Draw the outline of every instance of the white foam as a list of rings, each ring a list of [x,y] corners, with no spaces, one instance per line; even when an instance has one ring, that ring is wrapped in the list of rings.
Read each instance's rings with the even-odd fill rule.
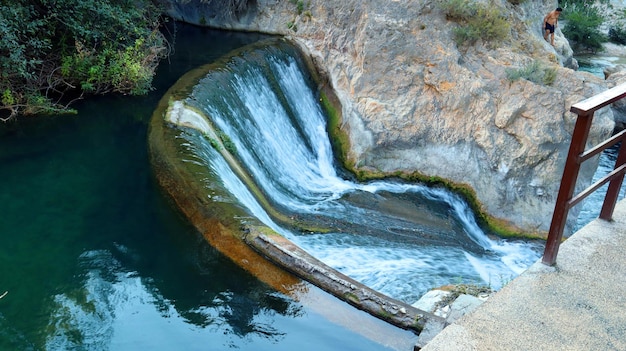
[[[491,284],[496,277],[515,275],[536,260],[538,256],[531,245],[490,239],[479,227],[469,206],[458,196],[443,189],[397,182],[381,181],[360,184],[339,177],[335,168],[330,141],[325,128],[325,118],[316,99],[294,60],[271,60],[270,67],[280,86],[280,91],[272,90],[277,86],[270,82],[261,69],[251,67],[234,74],[229,86],[225,86],[222,79],[219,87],[202,87],[208,90],[219,89],[220,94],[217,102],[207,98],[202,107],[221,131],[228,135],[236,146],[238,156],[257,184],[271,200],[291,212],[352,221],[366,232],[369,224],[382,233],[394,222],[407,233],[420,233],[427,229],[410,227],[414,221],[397,217],[394,213],[386,213],[369,204],[367,208],[344,201],[345,195],[366,192],[371,194],[388,193],[420,197],[439,204],[447,212],[449,208],[462,227],[458,233],[460,243],[442,243],[426,246],[407,244],[403,247],[359,233],[338,233],[334,235],[301,235],[287,231],[274,223],[244,185],[217,155],[208,153],[209,146],[194,145],[191,149],[202,150],[206,164],[220,177],[226,187],[253,215],[278,232],[293,240],[304,249],[331,266],[368,285],[399,299],[416,300],[424,290],[456,281],[470,281]],[[436,240],[445,240],[446,235],[430,234]],[[189,144],[202,142],[189,135]],[[469,252],[464,251],[463,246],[476,246]],[[360,243],[358,237],[365,238],[369,243]],[[416,216],[437,216],[427,212]],[[447,223],[434,217],[431,222]],[[386,200],[373,196],[371,201]]]

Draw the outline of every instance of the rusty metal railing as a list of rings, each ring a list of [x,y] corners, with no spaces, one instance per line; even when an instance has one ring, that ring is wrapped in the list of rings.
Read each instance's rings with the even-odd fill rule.
[[[576,104],[571,107],[570,111],[578,115],[575,126],[563,174],[543,257],[541,262],[550,266],[555,264],[569,210],[603,185],[610,181],[599,217],[604,220],[611,220],[624,176],[626,172],[626,145],[622,142],[618,155],[615,166],[613,171],[578,194],[574,196],[574,192],[581,164],[585,161],[625,139],[626,130],[616,134],[588,151],[584,151],[595,111],[625,97],[626,97],[626,84],[622,84]]]

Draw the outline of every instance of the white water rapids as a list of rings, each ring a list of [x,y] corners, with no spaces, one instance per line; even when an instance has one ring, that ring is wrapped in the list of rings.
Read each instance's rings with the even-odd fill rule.
[[[198,158],[190,161],[207,166],[234,198],[215,197],[215,201],[239,202],[253,216],[335,269],[389,296],[411,303],[432,288],[453,283],[479,283],[497,289],[519,274],[538,259],[541,246],[535,243],[494,239],[487,236],[476,223],[474,215],[462,199],[446,190],[395,181],[378,181],[362,184],[340,175],[326,129],[326,120],[310,79],[296,57],[282,51],[266,50],[263,54],[265,58],[232,64],[226,69],[210,74],[200,82],[185,103],[203,111],[204,117],[188,109],[179,124],[194,126],[181,132],[189,149]],[[235,144],[239,160],[275,208],[294,217],[323,218],[322,223],[340,222],[342,230],[329,233],[303,233],[290,231],[275,223],[243,183],[204,136],[209,132],[206,117]],[[176,102],[178,109],[186,109],[182,103]]]

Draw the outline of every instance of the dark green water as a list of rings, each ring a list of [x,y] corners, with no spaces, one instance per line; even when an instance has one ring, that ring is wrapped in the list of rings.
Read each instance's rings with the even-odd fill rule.
[[[392,348],[401,349],[415,340],[406,331],[388,330],[389,326],[347,306],[306,284],[309,294],[299,301],[273,290],[241,269],[208,245],[164,197],[152,176],[146,144],[147,126],[153,110],[164,91],[189,69],[210,62],[232,49],[256,40],[260,36],[218,32],[179,24],[174,55],[160,66],[154,92],[144,97],[112,96],[88,99],[75,105],[80,114],[73,116],[22,118],[16,123],[0,125],[0,293],[9,292],[0,302],[0,350],[223,350],[227,349],[262,350],[381,350]],[[349,323],[367,325],[372,334],[390,334],[392,341],[385,341],[385,336],[367,337],[346,327]],[[350,323],[332,322],[325,307],[332,309],[336,319],[347,318]]]

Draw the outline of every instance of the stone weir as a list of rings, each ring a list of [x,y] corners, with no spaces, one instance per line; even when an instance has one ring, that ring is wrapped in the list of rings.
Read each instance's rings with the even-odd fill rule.
[[[555,48],[542,37],[542,19],[557,6],[557,1],[529,1],[497,0],[492,1],[376,0],[246,1],[246,9],[221,17],[218,2],[203,0],[166,0],[167,13],[176,19],[191,23],[225,29],[264,32],[292,37],[325,74],[341,103],[341,118],[338,129],[345,137],[345,147],[341,153],[346,165],[357,173],[396,174],[401,173],[418,174],[426,179],[433,177],[474,192],[478,207],[495,231],[510,235],[547,235],[576,116],[569,112],[571,105],[607,89],[607,82],[587,72],[578,72],[565,66],[575,67],[569,43],[557,27]],[[501,41],[488,39],[484,34],[474,43],[456,41],[455,31],[465,29],[465,24],[451,18],[445,4],[456,4],[470,9],[475,5],[485,5],[489,12],[504,20],[502,28],[495,31],[507,37]],[[613,114],[609,108],[596,113],[589,144],[605,139],[613,131]],[[510,73],[527,71],[531,66],[538,77],[544,69],[555,74],[553,82],[512,79]],[[597,165],[597,160],[585,164],[579,177],[580,190],[590,184]],[[573,230],[580,207],[576,206],[570,211],[566,232]],[[495,25],[484,18],[485,29]]]
[[[197,129],[201,124],[203,135],[215,143],[222,143],[206,117],[186,103],[200,80],[213,70],[226,67],[232,58],[249,54],[261,45],[272,45],[280,38],[239,49],[218,62],[200,67],[186,74],[167,92],[158,105],[151,120],[149,134],[149,147],[152,166],[159,183],[180,210],[213,246],[243,268],[277,290],[289,294],[295,292],[300,284],[298,277],[315,285],[352,305],[396,326],[419,333],[428,321],[441,319],[439,317],[382,294],[335,270],[307,253],[292,242],[254,219],[240,206],[232,202],[217,202],[212,199],[228,195],[214,185],[206,187],[212,176],[206,166],[190,161],[196,159],[184,144],[188,142],[179,136],[190,128]],[[234,156],[222,145],[214,145],[247,186],[254,187]]]

